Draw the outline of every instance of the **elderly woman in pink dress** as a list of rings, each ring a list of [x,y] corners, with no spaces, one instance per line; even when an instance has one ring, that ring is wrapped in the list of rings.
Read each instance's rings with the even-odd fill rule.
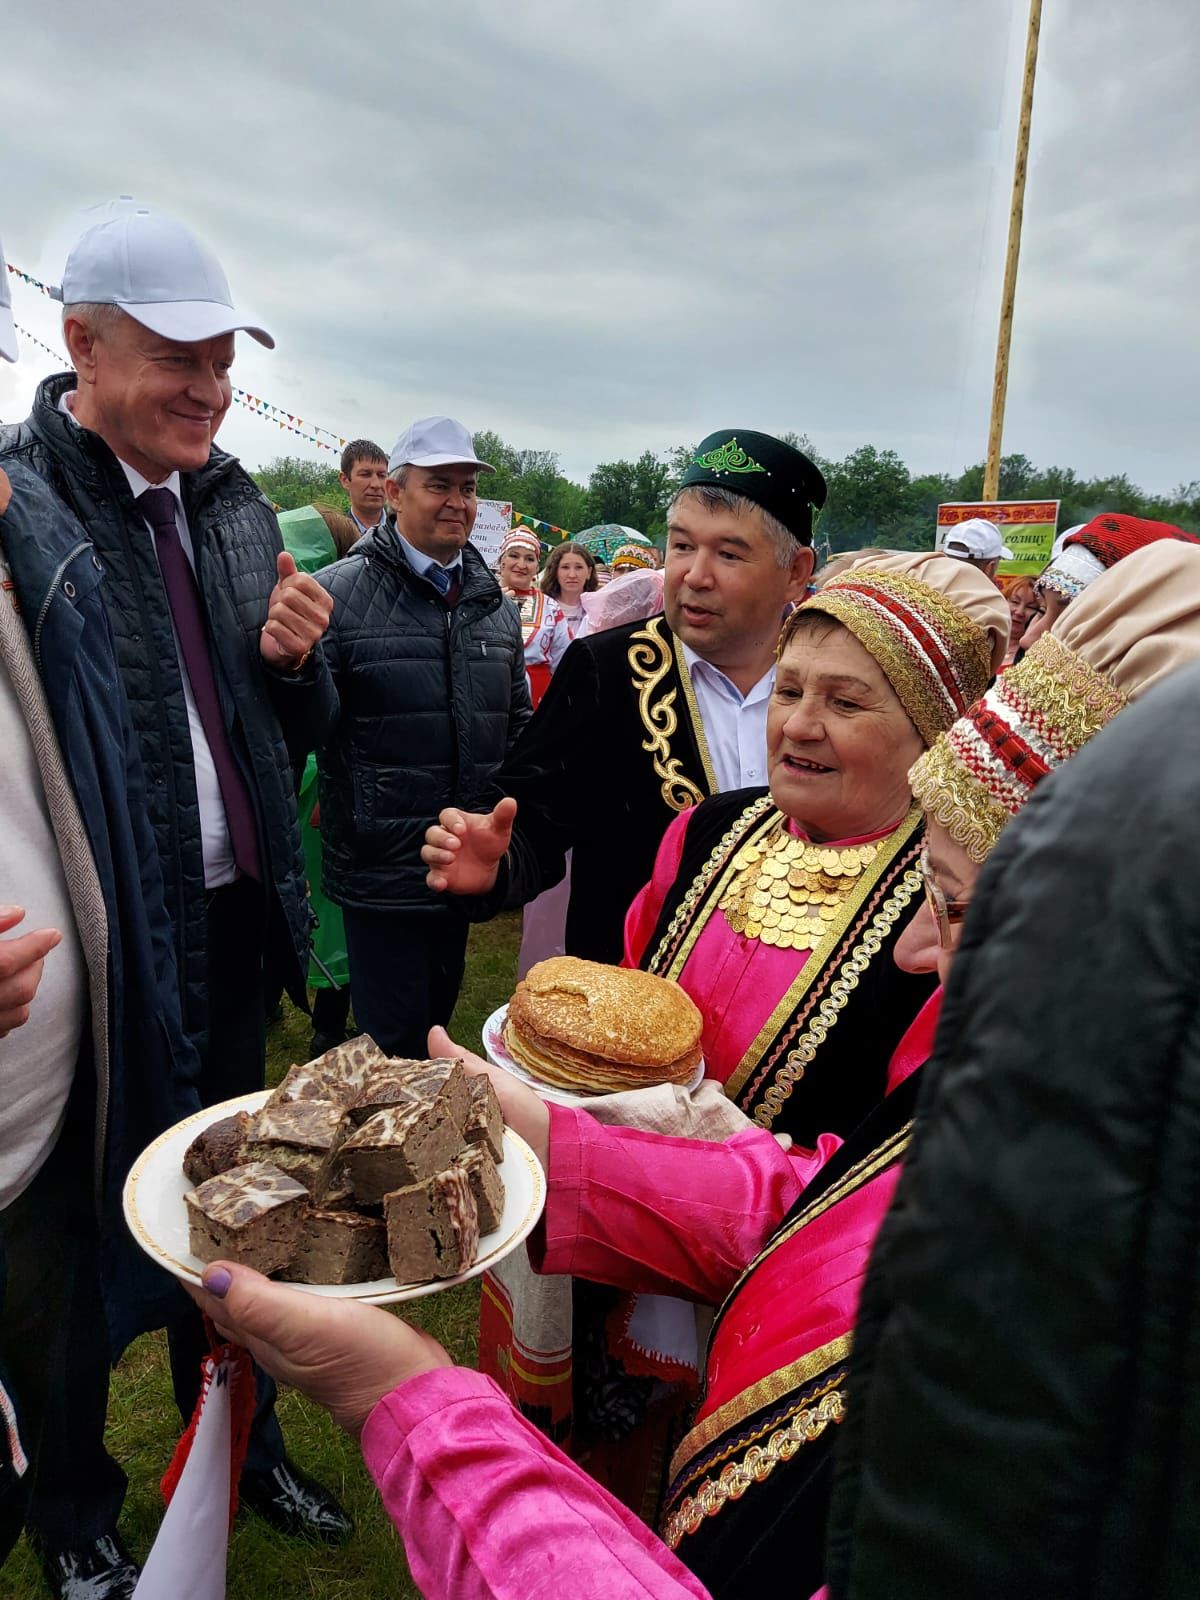
[[[709,1343],[703,1392],[673,1459],[658,1537],[552,1444],[482,1375],[457,1368],[429,1337],[372,1308],[318,1299],[223,1264],[206,1269],[204,1307],[270,1370],[319,1398],[356,1436],[407,1547],[415,1579],[429,1600],[544,1600],[570,1594],[624,1600],[737,1600],[776,1588],[805,1600],[822,1582],[833,1442],[856,1395],[846,1390],[858,1302],[869,1253],[894,1191],[908,1144],[921,1068],[931,1052],[938,997],[933,998],[892,1056],[885,1100],[847,1141],[824,1135],[813,1150],[785,1150],[762,1129],[751,1128],[718,1145],[601,1126],[584,1111],[546,1106],[507,1074],[470,1062],[493,1077],[509,1124],[525,1134],[547,1168],[549,1200],[529,1253],[541,1270],[581,1272],[628,1289],[669,1290],[720,1305]],[[948,972],[983,860],[1036,785],[1141,695],[1200,653],[1200,552],[1177,548],[1143,552],[1124,581],[1107,577],[915,763],[913,785],[929,815],[930,849],[921,869],[927,898],[904,940],[906,963]],[[1023,1403],[1031,1422],[1019,1438],[1031,1465],[1028,1514],[1053,1565],[1064,1548],[1063,1523],[1036,1500],[1049,1456],[1033,1395]],[[1094,1239],[1070,1212],[1054,1226],[1094,1253]],[[930,1526],[942,1543],[960,1538],[969,1569],[972,1530]],[[997,1205],[1023,1169],[991,1178]],[[1088,1558],[1095,1547],[1083,1523],[1070,1536]],[[909,1419],[906,1439],[919,1452],[923,1418]],[[433,1031],[431,1051],[456,1049],[441,1030]],[[1124,1172],[1113,1204],[1122,1205],[1132,1179]],[[1106,1426],[1103,1413],[1088,1428],[1098,1438]],[[871,1439],[856,1440],[869,1466]]]

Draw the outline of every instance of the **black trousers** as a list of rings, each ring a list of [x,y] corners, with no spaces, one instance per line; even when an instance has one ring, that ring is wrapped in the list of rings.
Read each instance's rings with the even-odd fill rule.
[[[370,1035],[388,1054],[422,1059],[428,1055],[427,1034],[431,1026],[449,1024],[462,981],[469,924],[462,913],[452,908],[423,911],[380,911],[343,908],[354,1015],[358,1029]]]
[[[65,1370],[71,1304],[81,1267],[96,1257],[96,1227],[91,1188],[93,1161],[81,1117],[69,1118],[58,1142],[29,1187],[0,1214],[0,1375],[13,1407],[20,1445],[28,1464],[23,1475],[17,1473],[7,1444],[0,1452],[0,1566],[5,1561],[22,1530],[46,1443],[53,1447],[55,1401]],[[118,1470],[120,1496],[124,1491],[124,1476]],[[110,1485],[102,1484],[100,1494],[108,1493]]]
[[[320,1035],[339,1041],[345,1034],[350,1013],[351,997],[348,984],[338,989],[322,987],[315,990],[312,1006],[312,1027],[314,1035]]]
[[[28,1527],[50,1548],[89,1543],[114,1527],[124,1499],[126,1477],[104,1445],[110,1363],[95,1249],[78,1264],[65,1312],[64,1351],[60,1380],[50,1398],[37,1478],[27,1516]],[[208,894],[207,913],[209,1029],[200,1082],[202,1104],[211,1105],[263,1087],[265,1070],[263,963],[265,916],[263,888],[252,880],[244,878]],[[200,1311],[180,1291],[178,1311],[167,1328],[173,1390],[183,1420],[190,1419],[200,1388],[200,1363],[208,1347]],[[274,1412],[275,1382],[259,1371],[255,1412],[245,1470],[270,1470],[284,1458],[284,1444]]]

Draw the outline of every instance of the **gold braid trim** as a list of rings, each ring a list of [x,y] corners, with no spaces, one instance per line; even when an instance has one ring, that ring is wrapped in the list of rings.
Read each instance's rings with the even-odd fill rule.
[[[988,637],[966,612],[933,587],[911,576],[854,570],[803,603],[801,611],[822,611],[844,625],[862,644],[884,672],[925,744],[930,745],[984,690],[992,674]],[[905,613],[937,642],[953,681],[949,685],[934,670]]]
[[[927,818],[940,824],[976,863],[983,864],[1012,815],[960,761],[945,735],[918,759],[910,771],[909,780],[913,796],[923,807]]]
[[[872,920],[862,938],[853,948],[820,1004],[815,1015],[788,1054],[753,1113],[755,1123],[765,1128],[770,1128],[842,1014],[851,996],[916,894],[922,892],[922,879],[918,870],[909,868]]]
[[[700,710],[686,657],[679,637],[673,635],[673,650],[701,761],[709,794],[716,794],[719,790]]]
[[[1040,638],[1025,658],[999,678],[991,692],[917,760],[910,772],[910,788],[928,816],[937,821],[978,864],[986,860],[1006,825],[1026,801],[1034,785],[1016,781],[1004,753],[982,735],[981,724],[998,720],[1009,729],[1008,756],[1013,763],[1024,750],[1036,750],[1049,767],[1056,767],[1080,749],[1127,705],[1129,698],[1104,675],[1048,633]]]
[[[774,1431],[764,1445],[753,1444],[741,1461],[728,1463],[715,1478],[708,1479],[667,1518],[663,1530],[663,1540],[674,1552],[686,1535],[695,1533],[706,1517],[716,1515],[729,1501],[740,1499],[754,1483],[763,1483],[781,1462],[790,1461],[803,1446],[818,1439],[832,1423],[841,1423],[845,1414],[845,1397],[843,1391],[833,1390],[817,1403],[798,1412],[787,1425]]]
[[[1046,736],[1064,744],[1072,754],[1082,747],[1128,704],[1128,696],[1109,679],[1050,633],[1042,636],[1022,661],[999,678],[997,687],[1002,701],[1012,700],[1046,723]]]
[[[722,1435],[739,1426],[765,1407],[772,1406],[812,1384],[813,1380],[831,1368],[844,1366],[850,1354],[852,1337],[846,1333],[751,1385],[692,1427],[677,1447],[669,1468],[670,1477],[674,1481],[696,1457],[719,1439]]]
[[[638,711],[647,736],[641,747],[651,756],[654,772],[661,780],[661,791],[664,802],[673,811],[682,812],[706,798],[702,789],[683,772],[681,760],[671,754],[671,740],[679,727],[675,706],[677,691],[673,689],[654,701],[654,694],[675,662],[670,647],[659,631],[661,619],[656,617],[631,636],[627,659],[638,695]]]
[[[830,925],[828,933],[812,950],[790,987],[786,990],[726,1082],[726,1094],[748,1112],[765,1074],[759,1075],[764,1059],[771,1053],[771,1071],[782,1043],[781,1030],[798,1026],[798,1019],[831,975],[835,962],[852,961],[858,949],[849,942],[855,937],[859,918],[871,917],[873,900],[923,824],[922,812],[915,804],[891,835],[881,841],[880,850],[843,907],[843,914]],[[908,880],[906,876],[893,891],[899,894]],[[859,977],[869,963],[864,960],[857,970]],[[892,903],[889,898],[879,915],[883,914]],[[813,1057],[810,1053],[803,1065],[810,1065]],[[896,917],[903,913],[902,905],[896,909]],[[845,1004],[846,994],[836,1009]]]

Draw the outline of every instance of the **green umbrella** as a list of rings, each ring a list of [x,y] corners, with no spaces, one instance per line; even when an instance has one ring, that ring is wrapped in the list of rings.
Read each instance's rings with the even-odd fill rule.
[[[574,542],[583,546],[598,561],[610,566],[614,552],[623,545],[634,543],[653,548],[653,542],[638,530],[620,524],[599,524],[574,534]]]

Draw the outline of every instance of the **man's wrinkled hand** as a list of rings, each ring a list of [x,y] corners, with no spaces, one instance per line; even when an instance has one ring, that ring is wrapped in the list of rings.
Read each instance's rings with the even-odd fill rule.
[[[434,891],[468,895],[488,893],[495,886],[500,861],[508,850],[517,811],[517,801],[504,797],[490,813],[473,813],[451,807],[441,812],[437,823],[427,830],[420,857],[428,869],[426,883]]]
[[[297,671],[321,639],[328,627],[333,608],[332,598],[317,582],[311,574],[300,573],[291,554],[283,550],[277,557],[278,580],[270,596],[267,619],[260,635],[260,650],[263,660],[272,667],[284,671]]]
[[[45,958],[62,940],[61,931],[54,929],[39,929],[11,939],[0,939],[0,1038],[27,1022],[42,977]],[[0,933],[5,933],[23,920],[26,912],[20,906],[0,905]]]
[[[4,515],[11,501],[11,484],[5,472],[0,468],[0,516]]]

